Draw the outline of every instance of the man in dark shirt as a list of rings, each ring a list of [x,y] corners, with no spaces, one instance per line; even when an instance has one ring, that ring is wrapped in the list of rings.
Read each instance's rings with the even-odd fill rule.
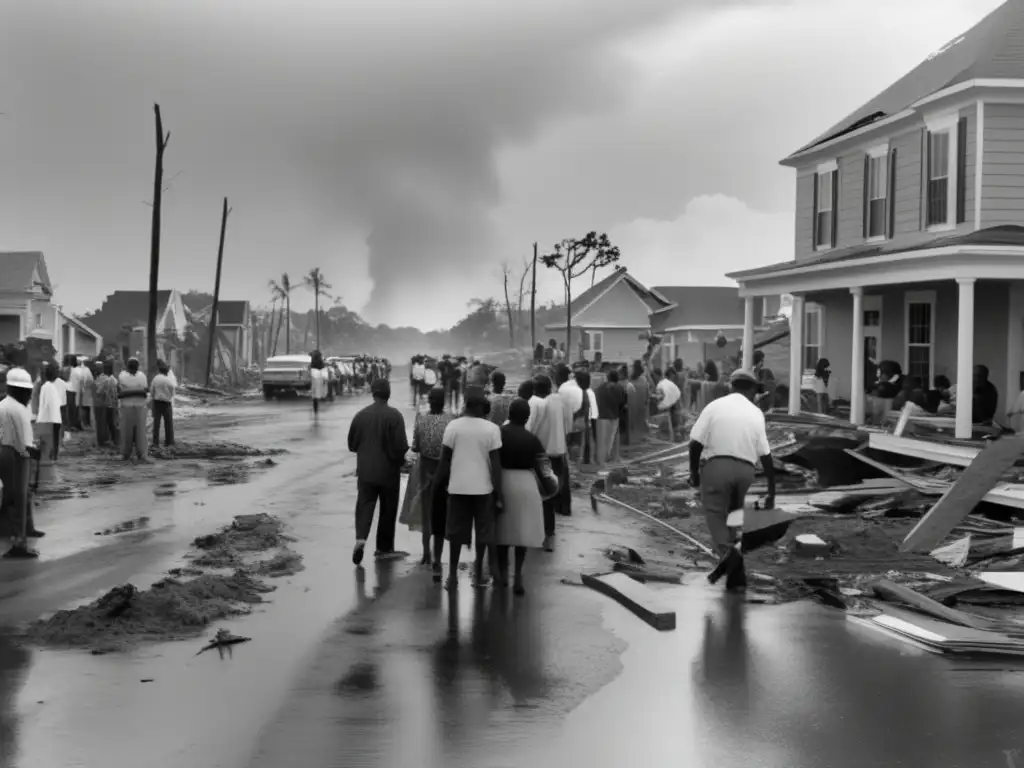
[[[353,562],[357,565],[361,564],[372,524],[375,507],[379,500],[380,508],[376,539],[376,558],[397,558],[405,554],[395,551],[395,531],[400,498],[400,471],[409,448],[404,419],[400,412],[388,404],[391,392],[389,382],[379,378],[370,386],[374,402],[357,413],[351,423],[348,438],[349,450],[357,454],[356,546],[353,555]]]
[[[596,398],[598,411],[597,428],[597,451],[596,462],[599,466],[611,460],[618,460],[618,430],[620,418],[626,407],[627,397],[625,390],[619,381],[619,372],[613,369],[607,371],[604,382],[598,386],[594,393]]]
[[[998,405],[998,390],[989,380],[989,371],[986,365],[978,365],[974,367],[973,378],[974,389],[973,394],[972,420],[976,424],[988,423],[992,421],[996,413]]]

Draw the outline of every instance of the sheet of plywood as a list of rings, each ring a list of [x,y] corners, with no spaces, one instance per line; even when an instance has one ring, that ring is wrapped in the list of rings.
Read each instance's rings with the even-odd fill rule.
[[[948,490],[910,532],[900,547],[900,552],[929,551],[940,545],[945,537],[977,506],[1024,453],[1024,435],[1014,435],[995,440],[983,449]]]
[[[1005,590],[1024,593],[1024,572],[986,572],[977,574],[980,579],[987,583]]]

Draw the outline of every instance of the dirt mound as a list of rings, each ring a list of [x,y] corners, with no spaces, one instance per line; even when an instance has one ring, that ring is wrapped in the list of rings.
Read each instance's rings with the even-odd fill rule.
[[[285,453],[284,449],[272,449],[266,450],[231,442],[185,441],[178,441],[172,446],[152,448],[150,454],[153,458],[166,460],[189,459],[208,459],[270,456]]]
[[[283,525],[280,520],[263,513],[254,515],[245,515],[236,517],[233,523],[216,533],[199,537],[193,541],[193,546],[202,552],[191,559],[194,565],[205,567],[222,568],[238,568],[244,565],[248,554],[286,548],[295,538],[283,534]]]
[[[26,629],[25,637],[29,642],[52,647],[90,647],[95,654],[119,650],[139,641],[162,641],[194,637],[212,622],[249,613],[253,605],[264,601],[263,595],[275,589],[246,572],[238,571],[231,575],[205,574],[187,581],[166,578],[143,591],[130,584],[116,587],[93,603],[71,610],[61,611],[49,618],[35,622]]]

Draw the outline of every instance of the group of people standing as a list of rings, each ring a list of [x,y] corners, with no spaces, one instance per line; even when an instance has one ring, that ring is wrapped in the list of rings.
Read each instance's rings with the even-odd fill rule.
[[[496,369],[473,357],[444,354],[440,358],[421,354],[411,357],[410,374],[410,384],[413,407],[419,407],[433,388],[439,387],[444,390],[446,403],[449,408],[454,410],[460,407],[461,395],[470,386],[486,387],[490,374]]]

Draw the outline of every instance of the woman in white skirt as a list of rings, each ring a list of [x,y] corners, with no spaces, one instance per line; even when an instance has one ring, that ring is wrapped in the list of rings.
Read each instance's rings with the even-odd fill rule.
[[[311,392],[314,414],[318,414],[321,403],[327,399],[329,392],[330,378],[323,359],[322,353],[318,350],[314,350],[311,356],[310,372],[311,388]]]
[[[503,512],[496,517],[495,540],[497,546],[498,586],[508,586],[509,549],[514,546],[514,595],[524,595],[523,570],[527,548],[542,548],[545,537],[542,498],[539,488],[537,471],[538,459],[547,458],[544,448],[539,439],[525,428],[530,414],[529,402],[517,398],[510,404],[507,424],[502,427],[502,444],[501,451]]]

